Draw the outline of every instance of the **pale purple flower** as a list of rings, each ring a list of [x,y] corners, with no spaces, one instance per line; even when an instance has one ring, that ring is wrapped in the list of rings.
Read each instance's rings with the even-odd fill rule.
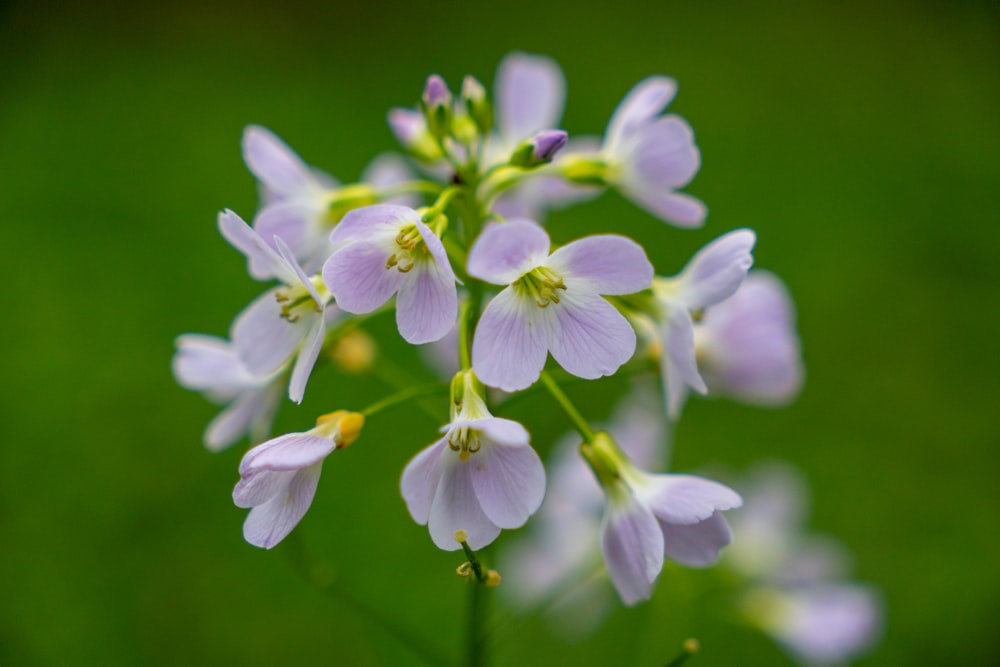
[[[550,238],[540,226],[525,219],[489,226],[477,240],[468,254],[468,274],[490,283],[507,286],[488,304],[477,325],[471,357],[476,374],[485,384],[509,391],[524,389],[537,380],[549,352],[565,370],[581,378],[592,379],[612,374],[634,354],[636,334],[625,318],[600,295],[628,295],[649,287],[654,272],[643,250],[637,243],[619,235],[598,235],[579,239],[550,254]]]
[[[383,204],[358,209],[347,214],[331,235],[331,241],[337,249],[323,267],[323,279],[342,310],[358,314],[373,312],[396,294],[396,320],[401,336],[410,343],[421,344],[440,339],[451,329],[457,316],[457,298],[456,279],[441,241],[412,208]]]
[[[695,144],[691,127],[677,115],[660,115],[676,94],[676,83],[670,78],[658,76],[644,79],[630,91],[615,110],[609,122],[600,155],[605,164],[605,181],[615,186],[627,197],[659,218],[681,227],[699,227],[706,216],[705,205],[693,197],[675,191],[689,183],[700,168],[700,154]]]
[[[691,567],[704,567],[713,564],[719,558],[721,549],[731,542],[731,532],[721,512],[741,506],[740,496],[724,485],[698,476],[678,474],[649,474],[627,464],[619,468],[621,479],[607,489],[607,506],[601,528],[601,540],[604,557],[612,581],[625,604],[632,605],[651,596],[653,586],[662,568],[664,557]]]
[[[173,359],[173,371],[178,383],[186,388],[202,392],[212,401],[227,405],[209,424],[204,434],[205,446],[212,451],[222,451],[247,434],[252,441],[266,437],[278,407],[281,393],[281,370],[266,376],[257,376],[251,373],[239,357],[234,345],[226,340],[212,336],[186,333],[176,339],[177,351]]]
[[[756,239],[754,232],[744,229],[730,232],[718,238],[700,250],[677,277],[654,280],[653,290],[660,308],[661,365],[668,416],[672,419],[678,419],[689,387],[705,395],[708,389],[698,370],[695,344],[693,315],[730,297],[742,283],[753,261],[751,253]]]
[[[363,415],[339,411],[320,418],[316,427],[306,432],[286,434],[268,441],[249,450],[240,463],[240,480],[233,490],[233,500],[237,507],[252,508],[244,523],[243,530],[245,539],[255,546],[270,549],[286,537],[302,518],[312,502],[321,472],[323,460],[336,449],[348,446],[356,439],[364,422]]]
[[[711,393],[731,396],[745,402],[764,405],[783,405],[794,399],[801,389],[804,374],[799,339],[796,331],[794,306],[787,289],[777,277],[766,271],[752,271],[733,295],[707,310],[701,320],[695,324],[695,343],[699,371]]]
[[[267,291],[246,307],[232,324],[231,337],[241,360],[252,375],[269,376],[297,355],[289,386],[289,397],[296,403],[301,402],[309,376],[323,345],[327,328],[327,319],[334,316],[334,306],[327,307],[330,295],[320,279],[308,277],[280,238],[275,238],[277,253],[234,212],[227,210],[219,214],[218,224],[224,237],[260,269],[261,275],[278,278],[284,285]]]
[[[432,540],[441,550],[452,551],[462,548],[455,538],[456,531],[464,530],[469,547],[478,550],[494,541],[502,529],[519,528],[538,508],[545,493],[545,469],[529,442],[529,435],[522,425],[510,420],[493,417],[468,382],[460,411],[450,424],[443,428],[444,437],[422,451],[408,463],[401,478],[401,492],[411,515],[417,523],[428,526]]]

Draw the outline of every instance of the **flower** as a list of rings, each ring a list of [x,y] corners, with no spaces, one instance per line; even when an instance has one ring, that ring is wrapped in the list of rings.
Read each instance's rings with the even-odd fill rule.
[[[689,386],[704,395],[708,390],[698,370],[692,315],[731,296],[742,282],[753,261],[751,253],[756,237],[752,231],[743,229],[730,232],[718,238],[700,250],[690,261],[681,273],[672,278],[659,278],[653,281],[653,291],[660,308],[659,318],[661,345],[660,360],[668,415],[672,419],[678,419]]]
[[[487,306],[477,326],[472,351],[472,363],[477,375],[484,383],[510,392],[526,388],[538,379],[549,351],[564,369],[579,377],[591,379],[614,373],[634,353],[636,336],[628,322],[601,294],[619,295],[633,293],[649,287],[654,271],[642,248],[632,240],[619,235],[596,235],[574,241],[549,255],[550,239],[543,229],[530,220],[515,220],[489,227],[479,236],[469,253],[467,270],[469,275],[494,284],[507,285]]]
[[[374,311],[388,301],[397,291],[396,319],[400,334],[408,343],[421,344],[440,339],[451,329],[457,316],[457,300],[456,279],[443,245],[435,233],[422,221],[419,213],[407,207],[385,204],[366,207],[348,213],[331,234],[331,241],[338,249],[323,266],[323,279],[343,311],[359,314]]]
[[[783,405],[794,399],[801,389],[804,374],[798,336],[796,332],[794,306],[786,288],[779,278],[766,271],[751,271],[733,295],[708,309],[693,329],[698,369],[710,393],[731,396],[745,402],[766,405]]]
[[[478,393],[474,376],[466,372],[460,409],[450,424],[443,428],[444,436],[418,454],[407,465],[401,478],[401,492],[411,515],[418,524],[427,525],[432,539],[439,548],[450,552],[461,548],[455,537],[456,531],[463,530],[470,548],[479,549],[493,542],[502,530],[520,527],[540,506],[545,490],[545,471],[539,457],[530,446],[528,433],[521,424],[511,420],[493,417]]]
[[[262,276],[277,277],[285,286],[268,290],[243,310],[231,326],[231,337],[241,360],[253,375],[269,376],[283,366],[298,352],[289,386],[289,396],[296,404],[302,401],[307,381],[324,342],[328,318],[335,316],[335,309],[327,306],[330,295],[320,280],[308,278],[283,241],[275,236],[276,252],[234,212],[227,210],[220,213],[218,222],[221,233],[235,247],[247,256],[251,263],[259,267]]]
[[[209,399],[219,403],[226,403],[227,407],[209,423],[204,435],[205,446],[212,451],[219,451],[233,444],[248,433],[252,441],[266,436],[278,407],[280,395],[280,381],[282,374],[280,370],[268,376],[254,376],[238,356],[233,343],[217,337],[197,334],[186,334],[176,338],[177,351],[173,359],[173,370],[178,382],[186,388],[204,392]]]
[[[676,94],[676,83],[670,78],[658,76],[644,79],[632,89],[617,107],[609,122],[600,154],[605,164],[604,180],[618,187],[622,194],[661,219],[681,227],[698,227],[704,222],[706,208],[698,199],[675,191],[690,182],[700,167],[700,154],[694,143],[692,129],[683,119],[675,115],[659,116]]]
[[[306,432],[286,434],[268,441],[250,450],[243,458],[239,467],[241,478],[233,490],[233,500],[237,507],[252,508],[244,523],[243,530],[245,539],[255,546],[270,549],[286,537],[302,518],[312,502],[321,472],[323,460],[334,450],[347,447],[356,440],[364,423],[363,415],[342,410],[318,418],[316,427]]]

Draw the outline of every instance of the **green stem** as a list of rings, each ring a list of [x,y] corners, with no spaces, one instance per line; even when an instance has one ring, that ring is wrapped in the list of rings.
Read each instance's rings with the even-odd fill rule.
[[[449,387],[447,383],[436,382],[407,388],[373,403],[360,412],[367,418],[383,410],[393,406],[436,393],[446,391]]]
[[[466,660],[465,664],[469,667],[484,667],[487,663],[487,634],[481,630],[485,626],[488,609],[486,603],[487,587],[477,581],[470,583],[470,594],[467,633]]]
[[[387,199],[401,194],[418,193],[423,193],[431,195],[439,195],[445,187],[441,184],[433,181],[415,180],[398,183],[378,190],[377,194],[380,199]]]
[[[690,657],[697,653],[700,647],[698,642],[696,639],[690,638],[683,643],[681,652],[670,662],[664,667],[680,667],[685,664]]]
[[[595,438],[595,433],[588,423],[566,395],[547,371],[542,371],[540,380],[556,400],[573,423],[574,426],[587,443],[593,443]]]

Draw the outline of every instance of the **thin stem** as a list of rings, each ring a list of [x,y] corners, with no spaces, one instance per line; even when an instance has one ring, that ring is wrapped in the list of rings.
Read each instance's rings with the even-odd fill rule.
[[[449,388],[449,384],[438,382],[422,385],[407,388],[373,403],[360,412],[367,418],[387,408],[419,398],[436,393],[445,391]]]
[[[573,423],[574,426],[587,443],[593,443],[595,438],[595,433],[588,423],[568,397],[562,390],[548,372],[542,370],[541,377],[541,381],[556,400]]]
[[[487,613],[487,588],[480,581],[470,582],[470,591],[467,635],[466,658],[465,664],[469,667],[484,667],[487,663],[487,634],[481,630],[485,626]]]
[[[685,664],[690,657],[697,653],[700,648],[699,642],[693,638],[689,638],[683,642],[681,653],[676,656],[671,662],[667,663],[666,667],[680,667]]]
[[[423,193],[431,195],[439,195],[445,187],[441,184],[433,181],[415,180],[413,181],[406,181],[382,188],[378,189],[377,194],[380,199],[387,199],[401,194],[418,193]]]
[[[431,222],[434,218],[445,210],[455,196],[461,192],[462,187],[454,185],[445,189],[439,194],[437,199],[433,205],[423,214],[424,222]]]

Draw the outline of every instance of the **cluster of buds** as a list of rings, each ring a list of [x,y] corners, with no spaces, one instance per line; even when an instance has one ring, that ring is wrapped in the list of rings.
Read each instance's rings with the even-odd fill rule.
[[[663,112],[677,92],[674,80],[656,75],[637,84],[613,111],[603,138],[570,136],[560,126],[566,86],[559,67],[547,58],[514,53],[501,62],[492,99],[479,81],[466,76],[456,97],[441,76],[429,76],[417,107],[392,109],[387,117],[404,155],[379,155],[356,183],[345,184],[307,164],[271,131],[250,125],[243,137],[244,160],[261,185],[262,203],[250,225],[229,209],[218,216],[220,233],[246,257],[252,278],[279,281],[235,317],[228,339],[181,335],[174,364],[178,382],[228,406],[206,432],[206,445],[217,451],[248,435],[254,446],[243,458],[233,501],[250,510],[243,533],[253,545],[271,549],[301,521],[312,500],[324,458],[355,441],[366,418],[423,395],[410,386],[359,412],[337,411],[321,418],[312,430],[266,439],[285,386],[291,401],[300,402],[318,359],[333,359],[350,372],[364,372],[377,362],[378,346],[363,330],[364,318],[394,309],[399,335],[410,344],[451,348],[434,358],[458,357],[450,392],[451,419],[438,439],[414,455],[401,474],[401,494],[414,521],[427,527],[434,545],[470,556],[458,573],[494,586],[501,580],[474,555],[506,530],[520,528],[545,504],[547,471],[523,424],[491,414],[491,388],[511,393],[543,387],[565,411],[579,434],[573,456],[588,478],[586,491],[556,473],[548,496],[598,517],[601,549],[611,581],[626,605],[649,598],[666,558],[697,568],[713,564],[732,537],[723,513],[742,504],[736,491],[696,475],[644,471],[661,466],[666,457],[637,457],[629,438],[593,428],[559,387],[561,375],[545,371],[548,357],[569,376],[592,380],[622,372],[660,374],[663,389],[657,421],[676,422],[688,391],[725,394],[753,403],[777,404],[796,396],[802,372],[791,301],[777,277],[750,272],[755,233],[733,230],[706,246],[674,277],[662,277],[637,242],[618,234],[587,235],[555,249],[543,225],[547,211],[585,202],[608,189],[616,190],[660,220],[685,229],[703,225],[707,208],[682,191],[700,168],[700,155],[687,121]]]

